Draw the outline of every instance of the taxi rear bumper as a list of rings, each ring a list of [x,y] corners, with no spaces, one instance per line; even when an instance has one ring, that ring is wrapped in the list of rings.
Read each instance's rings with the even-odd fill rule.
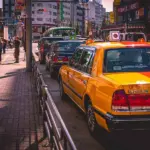
[[[136,116],[138,115],[124,116],[115,116],[108,113],[107,113],[105,117],[108,127],[110,131],[125,130],[150,130],[150,115],[142,115],[138,116],[140,115]]]
[[[109,113],[104,114],[95,110],[96,113],[106,120],[107,125],[110,132],[117,131],[122,131],[120,130],[124,131],[125,130],[129,131],[136,130],[150,130],[150,115],[129,115],[131,116],[125,115],[113,115]]]

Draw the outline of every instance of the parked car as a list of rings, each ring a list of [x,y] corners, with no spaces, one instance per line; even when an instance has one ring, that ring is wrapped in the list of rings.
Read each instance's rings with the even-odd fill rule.
[[[145,42],[115,42],[111,42],[97,43],[93,42],[83,46],[79,46],[74,53],[68,64],[61,67],[59,72],[60,94],[63,101],[66,93],[81,109],[86,114],[89,131],[93,134],[97,133],[98,125],[104,129],[109,132],[121,131],[142,130],[150,130],[150,45]]]
[[[39,40],[38,45],[38,50],[39,60],[41,64],[45,63],[45,59],[46,53],[47,53],[52,42],[57,41],[63,40],[63,38],[57,37],[43,37]]]
[[[50,72],[51,77],[54,77],[58,72],[61,66],[65,64],[68,64],[69,60],[69,59],[72,55],[75,49],[82,44],[86,43],[85,42],[83,39],[83,41],[79,40],[67,40],[63,41],[58,41],[51,44],[51,49],[50,47],[49,51],[46,56],[46,70],[49,70]]]

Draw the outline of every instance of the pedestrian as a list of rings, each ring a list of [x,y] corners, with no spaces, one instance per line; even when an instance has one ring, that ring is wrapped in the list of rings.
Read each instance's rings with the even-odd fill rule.
[[[20,42],[18,37],[16,37],[14,41],[15,51],[14,50],[15,63],[19,63],[19,59],[20,47]]]
[[[2,48],[3,50],[3,55],[4,53],[5,55],[7,42],[4,38],[3,40]]]
[[[0,38],[0,63],[1,65],[2,57],[2,55],[1,57],[2,53],[2,42]]]
[[[24,62],[26,59],[26,44],[24,39],[23,38],[22,42],[24,50]]]

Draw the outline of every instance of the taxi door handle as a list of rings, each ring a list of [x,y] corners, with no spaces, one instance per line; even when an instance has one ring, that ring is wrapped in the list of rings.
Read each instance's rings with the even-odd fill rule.
[[[68,73],[68,74],[72,79],[74,75],[73,73]]]
[[[87,85],[85,84],[87,84],[87,80],[83,80],[83,84]]]

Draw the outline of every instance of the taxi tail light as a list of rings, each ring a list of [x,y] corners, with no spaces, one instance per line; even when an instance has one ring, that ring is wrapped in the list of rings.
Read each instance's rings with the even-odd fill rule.
[[[112,99],[112,110],[117,111],[129,111],[129,105],[127,97],[127,95],[126,95],[124,90],[118,90],[114,92]]]
[[[41,45],[40,47],[40,51],[43,52],[44,52],[44,45]]]
[[[52,61],[54,62],[58,62],[58,58],[57,57],[53,57]]]
[[[65,62],[69,60],[68,57],[63,57],[62,61]]]
[[[128,95],[128,99],[131,111],[132,110],[143,110],[150,109],[150,95],[148,94],[135,94],[133,95]]]

